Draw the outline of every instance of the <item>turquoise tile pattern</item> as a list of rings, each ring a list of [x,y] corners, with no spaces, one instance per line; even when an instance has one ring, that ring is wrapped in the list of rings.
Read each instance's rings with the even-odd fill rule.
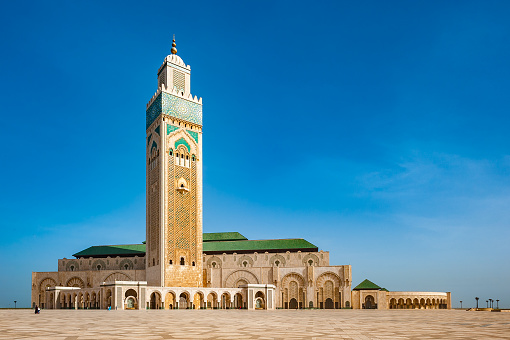
[[[202,105],[194,102],[189,101],[171,94],[161,92],[146,111],[146,129],[150,126],[161,113],[190,122],[195,124],[202,125]]]
[[[187,131],[194,140],[198,143],[198,133],[194,131],[188,130]]]
[[[162,111],[162,99],[161,92],[156,99],[155,99],[151,105],[146,111],[146,129],[147,129],[161,113]]]
[[[172,125],[167,125],[167,135],[168,135],[174,131],[178,130],[180,128]]]
[[[177,149],[180,144],[181,146],[181,144],[186,146],[188,150],[188,152],[190,151],[190,147],[189,143],[183,138],[181,138],[175,142],[175,149]]]

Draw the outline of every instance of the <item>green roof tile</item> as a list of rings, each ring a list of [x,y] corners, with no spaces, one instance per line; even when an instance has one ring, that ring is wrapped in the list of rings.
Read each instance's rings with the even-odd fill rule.
[[[203,233],[203,252],[207,254],[230,253],[272,252],[301,251],[318,251],[318,248],[313,244],[303,239],[288,239],[266,240],[249,240],[238,232],[227,232],[225,233]],[[73,255],[78,258],[83,257],[132,256],[145,256],[146,246],[144,241],[144,244],[118,245],[92,246]]]
[[[246,240],[248,239],[241,234],[237,232],[219,232],[217,233],[203,233],[203,242],[220,241],[231,241],[242,240]]]
[[[203,252],[207,254],[226,253],[246,253],[258,251],[259,252],[264,252],[266,251],[271,252],[298,251],[298,250],[305,251],[317,251],[318,249],[315,245],[303,239],[280,239],[276,240],[250,240],[232,241],[210,242],[203,242]]]
[[[365,280],[355,287],[353,290],[380,290],[381,288],[379,286],[367,279],[365,279]]]
[[[114,245],[96,246],[92,246],[73,255],[78,258],[81,257],[100,257],[128,255],[131,256],[144,256],[146,251],[146,244],[132,244],[130,245]]]

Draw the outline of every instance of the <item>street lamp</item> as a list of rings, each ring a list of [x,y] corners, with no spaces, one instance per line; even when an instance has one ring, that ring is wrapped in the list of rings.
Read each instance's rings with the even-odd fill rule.
[[[16,300],[14,301],[15,305],[15,309],[16,309],[16,305],[17,301]]]
[[[496,300],[497,304],[497,309],[499,309],[499,299]]]
[[[479,297],[475,297],[476,303],[476,307],[478,310],[478,303]]]
[[[461,310],[462,308],[462,299],[460,302],[461,306]]]
[[[493,308],[493,299],[489,299],[490,303],[490,308]]]
[[[489,307],[488,302],[490,301],[486,300],[487,306],[488,309]]]

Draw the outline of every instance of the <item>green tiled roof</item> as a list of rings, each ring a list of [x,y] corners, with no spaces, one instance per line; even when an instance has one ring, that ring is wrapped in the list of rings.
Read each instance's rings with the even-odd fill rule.
[[[353,290],[380,290],[381,288],[379,286],[367,279],[365,279],[365,280],[355,287]]]
[[[318,251],[318,247],[311,243],[303,239],[288,239],[266,240],[249,240],[238,232],[229,232],[227,233],[204,233],[203,236],[204,241],[203,246],[203,252],[207,254],[236,253],[269,252],[303,251],[314,252]],[[146,245],[144,241],[144,244],[118,245],[92,246],[73,255],[78,258],[83,257],[132,256],[144,256],[146,251]]]
[[[237,232],[219,232],[217,233],[203,233],[203,242],[220,241],[231,241],[242,240],[246,240],[248,239],[241,234]]]
[[[130,245],[114,245],[96,246],[92,246],[73,255],[78,258],[81,257],[99,257],[128,255],[131,256],[144,256],[146,251],[146,244],[132,244]]]
[[[298,251],[298,250],[305,251],[317,251],[318,249],[315,245],[303,239],[280,239],[276,240],[250,240],[232,241],[210,242],[203,242],[203,252],[207,254],[224,253],[231,253],[235,252],[239,253],[258,252],[264,252],[266,251],[271,252]]]

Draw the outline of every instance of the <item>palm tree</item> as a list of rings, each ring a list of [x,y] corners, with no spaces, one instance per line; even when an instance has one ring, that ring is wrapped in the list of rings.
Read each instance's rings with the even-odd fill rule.
[[[478,310],[478,303],[479,297],[475,297],[476,303],[476,307]]]

